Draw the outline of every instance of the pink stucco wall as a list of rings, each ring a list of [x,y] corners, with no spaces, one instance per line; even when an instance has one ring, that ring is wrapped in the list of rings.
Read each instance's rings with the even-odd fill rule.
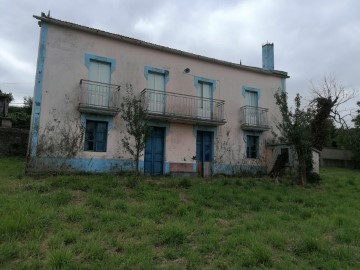
[[[244,134],[240,127],[239,118],[239,108],[245,105],[241,87],[246,86],[260,89],[259,107],[268,108],[270,124],[280,116],[274,100],[274,93],[282,87],[281,78],[277,76],[257,73],[195,59],[139,46],[100,36],[50,24],[48,33],[40,121],[40,133],[49,133],[57,131],[44,130],[48,126],[60,127],[65,125],[77,128],[75,123],[80,121],[81,116],[77,108],[80,100],[80,89],[79,80],[88,78],[88,70],[84,63],[85,53],[116,59],[116,69],[112,74],[112,84],[124,85],[130,83],[138,94],[146,87],[147,83],[144,74],[144,66],[149,66],[169,70],[169,80],[166,86],[166,91],[197,96],[197,90],[194,85],[194,76],[216,80],[216,89],[212,98],[225,100],[225,116],[227,123],[219,127],[212,127],[215,132],[214,145],[215,161],[232,164],[255,164],[253,160],[245,159],[246,151],[244,141]],[[172,163],[194,163],[193,158],[196,154],[196,139],[194,126],[190,124],[166,123],[166,142],[165,161]],[[112,126],[109,130],[107,152],[102,153],[79,151],[76,157],[85,158],[103,158],[108,159],[121,158],[126,159],[130,156],[121,148],[121,139],[125,131],[125,124],[118,114],[112,119]],[[270,130],[261,133],[260,142],[260,158],[255,163],[262,165],[266,164],[264,143],[272,137]],[[228,145],[230,150],[224,152],[224,145]],[[190,73],[184,73],[184,68],[190,68]],[[262,50],[259,44],[259,55]]]

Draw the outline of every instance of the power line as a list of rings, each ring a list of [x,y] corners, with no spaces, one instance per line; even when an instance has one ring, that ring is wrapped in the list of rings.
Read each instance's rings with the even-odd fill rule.
[[[31,83],[31,84],[35,82],[1,82],[0,81],[1,86],[3,84],[30,84]]]

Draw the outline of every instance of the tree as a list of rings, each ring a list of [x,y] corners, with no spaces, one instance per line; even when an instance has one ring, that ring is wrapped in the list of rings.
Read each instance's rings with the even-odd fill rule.
[[[13,100],[13,98],[12,93],[4,93],[0,88],[0,116],[8,117],[8,110],[9,102],[10,104]]]
[[[275,95],[276,103],[279,107],[282,118],[282,121],[276,125],[281,133],[280,140],[290,144],[295,151],[298,161],[298,180],[303,186],[307,181],[307,175],[312,171],[312,140],[311,131],[308,124],[312,121],[313,113],[311,110],[305,110],[301,108],[301,97],[298,93],[294,99],[295,103],[295,110],[293,111],[289,109],[287,99],[287,93],[283,92],[277,92]]]
[[[360,109],[357,110],[357,114],[352,120],[353,123],[354,121],[354,128],[344,129],[339,130],[338,135],[338,139],[340,144],[347,149],[352,151],[353,155],[353,157],[352,155],[353,160],[360,162]],[[360,102],[357,102],[357,104],[360,108]]]
[[[360,108],[357,110],[357,114],[352,120],[353,123],[354,121],[355,128],[359,128],[360,130]],[[360,101],[359,102],[358,100],[357,105],[360,107]]]
[[[2,92],[1,88],[0,90],[0,96],[3,97],[7,98],[9,104],[10,103],[14,100],[12,93],[8,93]]]
[[[26,97],[23,97],[24,108],[25,108],[27,112],[31,115],[32,111],[33,101],[33,97],[29,96],[24,96]]]
[[[14,106],[10,106],[9,109],[9,114],[8,114],[12,121],[12,125],[15,127],[22,128],[27,128],[30,126],[32,109],[32,101],[33,101],[32,97],[28,96],[29,97],[24,97],[24,101],[23,102],[24,106],[22,107]]]
[[[122,119],[126,122],[126,130],[129,135],[125,135],[122,140],[122,144],[125,149],[132,157],[135,162],[135,169],[137,176],[139,173],[139,159],[145,147],[146,141],[149,136],[151,132],[151,128],[148,124],[146,120],[146,112],[141,97],[135,96],[131,85],[127,85],[127,89],[126,94],[120,106],[120,111]]]
[[[299,178],[302,184],[306,183],[307,177],[312,169],[312,151],[311,146],[321,151],[326,144],[333,144],[328,140],[335,137],[334,121],[343,127],[347,127],[346,121],[340,106],[356,96],[357,90],[347,88],[337,82],[333,76],[327,76],[320,84],[312,86],[312,98],[306,110],[301,108],[301,98],[298,93],[295,99],[295,108],[294,112],[290,111],[287,104],[287,97],[286,93],[276,93],[275,96],[277,105],[279,106],[282,117],[282,122],[277,125],[285,141],[294,146],[295,151],[299,162]],[[358,136],[354,136],[350,141],[353,148],[359,142]],[[355,124],[358,119],[354,120]]]
[[[338,83],[334,76],[326,76],[322,82],[316,85],[312,83],[312,98],[309,104],[314,113],[310,126],[312,135],[312,146],[321,151],[326,143],[326,139],[331,130],[331,126],[328,122],[330,118],[342,127],[348,127],[343,112],[340,107],[345,103],[356,96],[357,92],[356,90],[345,87],[342,84]]]
[[[353,133],[350,139],[352,152],[353,152],[353,159],[360,162],[360,108],[357,111],[357,116],[356,116],[351,120],[354,122],[355,128],[353,129]],[[357,105],[360,107],[360,102],[357,102]]]

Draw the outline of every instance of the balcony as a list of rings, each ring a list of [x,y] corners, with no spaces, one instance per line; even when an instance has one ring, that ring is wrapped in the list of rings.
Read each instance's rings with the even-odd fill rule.
[[[141,93],[143,103],[147,112],[148,118],[190,124],[198,124],[212,126],[217,126],[225,124],[226,122],[224,118],[224,101],[193,96],[160,91],[148,89],[144,89]]]
[[[267,116],[268,109],[256,107],[249,106],[245,106],[240,108],[240,118],[241,128],[244,130],[261,131],[265,131],[270,129],[270,127],[268,121],[268,114]]]
[[[81,93],[80,102],[78,108],[80,112],[94,114],[115,116],[119,112],[120,102],[120,86],[87,80],[81,79],[80,81]]]

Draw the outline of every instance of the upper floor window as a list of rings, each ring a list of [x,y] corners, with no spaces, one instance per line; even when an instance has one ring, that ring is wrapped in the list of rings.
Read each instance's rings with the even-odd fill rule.
[[[244,111],[244,115],[245,119],[243,119],[247,125],[249,125],[258,126],[261,119],[261,115],[258,106],[260,95],[260,89],[249,87],[244,86],[242,90],[245,102]]]
[[[144,71],[145,78],[147,79],[147,90],[148,88],[147,97],[148,101],[147,102],[147,106],[149,111],[153,113],[163,113],[165,110],[165,98],[166,84],[169,79],[169,72],[163,69],[145,66]]]
[[[105,107],[109,107],[110,89],[109,85],[111,82],[111,75],[110,71],[112,66],[108,63],[91,60],[89,70],[89,74],[88,76],[90,81],[97,82],[93,84],[89,84],[88,93],[88,98],[89,104]]]
[[[261,94],[261,90],[257,88],[245,86],[243,86],[242,89],[242,94],[244,98],[246,107],[247,106],[256,107],[258,107],[259,103],[260,96]]]
[[[109,84],[111,83],[111,64],[107,62],[103,62],[91,59],[90,61],[89,70],[89,74],[88,76],[91,81],[99,82]]]
[[[111,100],[111,89],[110,85],[111,83],[111,74],[114,72],[116,63],[114,59],[93,55],[89,54],[85,54],[85,64],[88,69],[88,80],[89,80],[87,92],[87,103],[93,105],[101,107],[109,107]]]
[[[204,118],[209,118],[211,117],[212,107],[212,84],[200,81],[199,84],[199,95],[200,99],[198,102],[198,113],[199,117]]]
[[[252,107],[258,107],[258,92],[252,91],[250,91],[246,90],[245,97],[245,105]]]
[[[147,84],[147,88],[153,90],[165,92],[165,74],[153,72],[149,71],[148,75]]]
[[[195,86],[197,89],[199,98],[197,102],[197,107],[198,117],[201,118],[212,118],[212,115],[214,111],[213,104],[213,93],[215,90],[216,86],[216,82],[217,81],[199,77],[195,77]]]

